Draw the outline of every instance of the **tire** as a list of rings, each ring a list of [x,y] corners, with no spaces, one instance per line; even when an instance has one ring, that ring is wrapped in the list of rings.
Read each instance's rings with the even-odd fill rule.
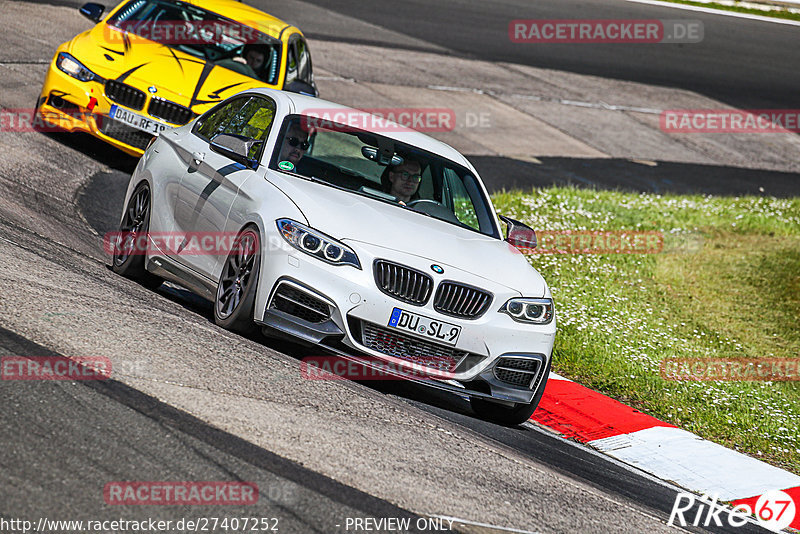
[[[237,237],[232,250],[229,254],[224,263],[217,289],[214,306],[214,316],[216,324],[228,330],[244,334],[250,334],[256,331],[257,327],[253,321],[253,312],[261,260],[259,232],[255,226],[245,227]]]
[[[130,198],[119,230],[119,232],[127,237],[123,243],[114,245],[112,261],[112,270],[121,275],[137,281],[149,289],[155,289],[161,285],[164,280],[145,270],[145,261],[146,257],[143,251],[136,251],[133,245],[137,238],[148,234],[151,208],[151,198],[149,186],[145,181],[137,186]]]
[[[544,393],[546,381],[538,390],[531,403],[527,404],[516,404],[511,407],[480,398],[470,398],[470,404],[473,410],[480,418],[504,425],[519,425],[529,420],[535,411]],[[549,375],[551,366],[552,356],[545,369],[545,378]]]

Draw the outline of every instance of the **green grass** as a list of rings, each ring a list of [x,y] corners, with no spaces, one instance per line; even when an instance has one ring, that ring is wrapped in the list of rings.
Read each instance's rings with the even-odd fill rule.
[[[551,188],[527,192],[500,193],[492,197],[498,212],[530,224],[534,229],[655,230],[664,233],[665,248],[659,254],[536,254],[528,258],[550,284],[556,303],[559,325],[554,356],[554,370],[650,414],[707,438],[800,474],[800,382],[684,382],[662,379],[658,369],[663,358],[800,358],[800,199],[660,195],[607,192],[566,188]]]
[[[693,0],[662,0],[665,1],[680,4],[716,9],[735,12],[749,14],[778,18],[793,20],[800,20],[800,13],[796,13],[777,6],[771,10],[763,10],[755,8],[744,7],[737,5],[727,5],[714,2],[708,3],[692,1]]]

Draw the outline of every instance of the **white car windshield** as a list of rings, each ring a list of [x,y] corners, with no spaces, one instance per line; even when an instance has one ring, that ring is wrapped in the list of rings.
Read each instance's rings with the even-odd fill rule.
[[[329,122],[324,124],[299,116],[291,116],[285,120],[270,164],[271,168],[317,181],[367,197],[382,201],[491,236],[498,236],[488,201],[485,197],[478,180],[469,170],[445,158],[381,135]]]

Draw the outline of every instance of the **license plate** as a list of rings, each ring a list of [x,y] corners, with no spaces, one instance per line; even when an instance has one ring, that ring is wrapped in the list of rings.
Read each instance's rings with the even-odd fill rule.
[[[461,331],[460,326],[433,319],[398,308],[394,308],[388,322],[388,326],[396,329],[413,333],[436,342],[454,346],[456,344]]]
[[[112,118],[145,132],[156,135],[163,131],[172,129],[172,127],[128,110],[121,108],[115,104],[111,106],[109,116]]]

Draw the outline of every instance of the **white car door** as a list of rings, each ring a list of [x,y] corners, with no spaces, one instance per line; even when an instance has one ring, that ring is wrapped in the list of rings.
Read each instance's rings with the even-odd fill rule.
[[[192,235],[196,240],[184,239],[173,257],[196,272],[214,281],[219,278],[222,264],[228,253],[226,247],[218,247],[217,243],[231,243],[230,239],[217,239],[225,229],[230,208],[244,183],[256,173],[249,167],[213,150],[210,144],[216,134],[232,134],[248,137],[262,141],[266,140],[275,115],[275,103],[265,96],[244,96],[233,100],[217,108],[197,123],[192,133],[182,142],[182,148],[186,151],[188,164],[182,177],[178,192],[175,211],[175,232]],[[262,145],[256,145],[252,157],[258,159]],[[212,238],[203,240],[207,235]]]

